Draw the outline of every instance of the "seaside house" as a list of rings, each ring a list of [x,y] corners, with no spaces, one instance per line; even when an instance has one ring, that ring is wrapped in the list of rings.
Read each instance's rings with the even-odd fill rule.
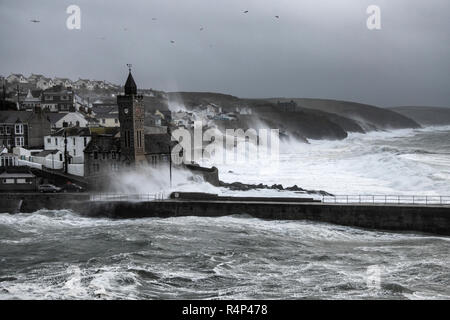
[[[33,148],[43,147],[43,137],[51,133],[51,125],[45,114],[37,110],[38,111],[0,111],[0,146],[4,146],[8,148],[18,147]]]
[[[71,127],[87,127],[89,122],[84,115],[78,112],[70,112],[68,113],[47,113],[47,116],[51,123],[52,130]]]

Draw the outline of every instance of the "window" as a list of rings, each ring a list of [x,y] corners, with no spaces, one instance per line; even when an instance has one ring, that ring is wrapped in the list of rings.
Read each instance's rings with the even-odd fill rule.
[[[74,136],[73,140],[73,144],[75,147],[76,143],[76,138]]]
[[[49,101],[53,100],[53,96],[47,95],[46,97],[45,95],[45,100],[48,101]]]
[[[5,128],[6,135],[10,135],[11,133],[11,127],[8,126],[6,127]]]
[[[87,139],[88,138],[84,137],[84,145],[86,148],[87,144]]]
[[[76,149],[73,150],[73,155],[76,156]]]
[[[15,179],[3,179],[3,183],[6,184],[14,184],[15,183]]]
[[[2,126],[0,126],[0,135],[3,135],[4,133],[4,127]]]
[[[55,138],[55,145],[58,146],[58,140],[59,139]]]
[[[47,143],[51,144],[49,143],[51,143],[51,138],[47,138]]]
[[[19,184],[26,184],[27,183],[26,179],[22,178],[18,178],[17,180],[16,178],[16,183]]]
[[[63,155],[61,154],[60,153],[59,158],[60,160],[58,161],[63,161]]]
[[[15,134],[23,134],[23,124],[16,124],[15,127]]]
[[[103,118],[104,119],[100,119],[102,120],[102,124],[105,124],[106,122],[107,121]]]
[[[117,124],[119,123],[119,120],[117,119],[114,120],[116,125]]]
[[[96,152],[94,152],[94,159],[98,159],[98,153]]]
[[[20,147],[24,146],[24,137],[16,137],[15,140],[15,145],[19,147]]]
[[[112,159],[116,159],[116,154],[117,153],[113,152],[112,151],[111,156]]]

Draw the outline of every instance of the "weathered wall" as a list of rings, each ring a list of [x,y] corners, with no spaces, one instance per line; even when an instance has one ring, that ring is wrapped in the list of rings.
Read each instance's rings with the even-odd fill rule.
[[[265,219],[292,220],[310,220],[364,228],[403,231],[415,231],[445,235],[450,235],[450,207],[429,206],[419,207],[421,206],[353,205],[310,203],[251,202],[213,201],[164,201],[162,202],[94,202],[80,209],[87,214],[97,216],[105,216],[113,218],[167,217],[174,216],[205,216],[212,217],[236,214],[248,214],[255,217]]]
[[[127,218],[158,217],[187,216],[196,216],[213,217],[238,214],[248,214],[255,217],[265,219],[290,220],[310,220],[363,228],[399,231],[413,231],[438,234],[450,236],[450,207],[438,206],[372,205],[358,205],[307,203],[277,202],[210,201],[197,200],[189,201],[181,201],[175,200],[140,202],[118,201],[89,201],[91,195],[85,194],[0,194],[0,212],[14,212],[18,210],[6,209],[17,207],[21,201],[20,212],[33,212],[43,208],[52,209],[71,209],[83,215],[114,218],[118,219]]]

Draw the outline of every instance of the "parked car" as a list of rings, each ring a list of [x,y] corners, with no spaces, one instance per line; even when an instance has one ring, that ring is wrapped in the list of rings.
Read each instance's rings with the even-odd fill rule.
[[[38,191],[42,193],[53,193],[60,192],[62,189],[51,184],[43,184],[38,187]]]
[[[62,189],[63,192],[83,192],[86,190],[80,186],[76,184],[72,183],[67,183]]]

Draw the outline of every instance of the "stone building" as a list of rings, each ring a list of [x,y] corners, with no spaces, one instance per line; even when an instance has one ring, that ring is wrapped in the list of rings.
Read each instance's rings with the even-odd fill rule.
[[[51,133],[51,125],[44,113],[37,111],[29,112],[31,111],[0,111],[0,146],[4,146],[10,149],[14,147],[35,148],[39,148],[43,146],[44,142],[43,137]]]
[[[41,105],[43,110],[54,112],[75,112],[74,97],[74,93],[72,89],[67,89],[60,85],[58,86],[54,86],[50,88],[43,91],[42,96],[42,100]]]
[[[153,134],[146,134],[144,128],[145,113],[143,101],[143,96],[137,94],[137,87],[130,70],[124,89],[124,95],[117,95],[117,101],[119,116],[120,128],[100,128],[109,131],[98,134],[92,134],[91,140],[84,151],[84,168],[85,176],[90,182],[94,188],[106,183],[108,176],[124,168],[131,168],[141,165],[147,165],[156,166],[169,163],[171,158],[171,150],[177,142],[171,141],[171,137],[168,132]],[[207,174],[216,176],[210,181],[218,181],[218,176],[217,169],[213,168]],[[191,170],[203,175],[202,168],[196,167]]]

